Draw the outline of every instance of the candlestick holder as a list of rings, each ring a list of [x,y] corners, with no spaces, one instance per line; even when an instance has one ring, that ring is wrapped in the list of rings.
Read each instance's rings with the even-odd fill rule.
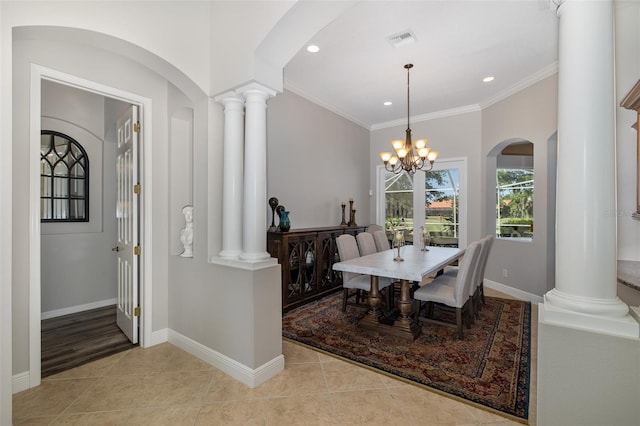
[[[353,221],[354,223],[353,216],[353,206],[354,202],[352,198],[349,201],[349,221],[347,225],[350,227],[353,226]]]
[[[276,226],[275,225],[275,211],[279,203],[278,199],[275,197],[271,197],[268,201],[269,206],[271,207],[272,213],[272,220],[271,225],[268,229],[268,231],[273,232],[277,230]]]
[[[340,226],[348,226],[348,224],[345,219],[345,207],[346,207],[345,203],[342,203],[341,205],[342,217],[341,221]]]
[[[401,256],[401,249],[404,245],[405,241],[404,240],[404,232],[401,230],[397,230],[394,234],[394,246],[397,250],[397,256],[392,260],[397,261],[404,261],[404,260]]]
[[[421,237],[422,246],[421,251],[425,252],[429,251],[428,246],[430,242],[430,236],[428,231],[423,225],[421,228]]]
[[[350,220],[348,225],[351,227],[355,227],[357,226],[355,218],[356,210],[357,209],[352,209],[350,213]]]

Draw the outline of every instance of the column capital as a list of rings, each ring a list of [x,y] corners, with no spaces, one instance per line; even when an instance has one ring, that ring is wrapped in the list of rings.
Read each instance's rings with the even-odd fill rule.
[[[235,90],[236,93],[242,95],[245,99],[249,96],[254,95],[258,95],[264,97],[265,100],[271,97],[276,96],[277,92],[269,87],[262,85],[256,82],[252,82],[240,87]]]
[[[242,96],[234,91],[228,91],[217,95],[214,97],[214,101],[224,106],[231,105],[237,103],[242,104],[244,100]]]

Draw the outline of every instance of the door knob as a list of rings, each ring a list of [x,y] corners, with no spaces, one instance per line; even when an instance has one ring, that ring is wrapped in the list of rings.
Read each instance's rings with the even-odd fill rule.
[[[111,250],[111,251],[118,252],[119,252],[120,249],[117,245],[115,248],[114,246]]]

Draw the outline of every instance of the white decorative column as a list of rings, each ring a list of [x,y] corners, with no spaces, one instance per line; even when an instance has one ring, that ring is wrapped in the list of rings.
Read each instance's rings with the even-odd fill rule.
[[[556,287],[544,296],[543,316],[547,322],[622,335],[638,336],[638,324],[629,315],[628,306],[617,297],[616,214],[616,194],[614,55],[613,6],[611,0],[595,1],[566,0],[558,7],[559,25],[558,141],[556,244]]]
[[[222,249],[219,254],[220,258],[237,259],[242,252],[242,215],[239,213],[243,211],[243,162],[244,140],[244,98],[232,91],[215,97],[216,101],[224,106],[223,178],[223,196],[222,201],[223,205],[222,218]]]
[[[276,92],[256,83],[253,83],[238,90],[245,97],[245,146],[244,207],[242,211],[243,215],[243,251],[239,258],[248,261],[259,261],[271,258],[270,254],[266,250],[266,211],[268,207],[267,200],[267,189],[266,180],[267,174],[266,147],[266,118],[267,98],[275,96]]]

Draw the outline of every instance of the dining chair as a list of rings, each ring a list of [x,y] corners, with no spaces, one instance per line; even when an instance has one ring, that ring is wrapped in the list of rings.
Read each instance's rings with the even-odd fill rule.
[[[371,284],[371,276],[367,275],[347,272],[342,272],[343,299],[342,306],[342,311],[345,312],[349,297],[355,296],[355,304],[360,306],[360,298],[363,291],[369,292]],[[353,235],[348,234],[344,234],[336,238],[336,243],[340,260],[344,261],[355,258],[360,256],[356,239]],[[379,278],[378,285],[379,290],[388,287],[392,282],[388,279]],[[351,295],[350,290],[357,290]]]
[[[361,256],[363,256],[376,253],[377,251],[376,245],[372,234],[368,232],[361,232],[356,235],[356,238],[359,250]]]
[[[486,241],[486,248],[483,253],[483,257],[480,262],[481,266],[481,269],[477,278],[479,280],[477,288],[478,292],[478,306],[480,307],[485,304],[484,288],[483,284],[484,280],[484,276],[488,260],[489,255],[495,239],[494,235],[488,235],[485,237]]]
[[[367,226],[366,232],[368,232],[372,234],[377,231],[379,230],[383,230],[384,232],[384,227],[380,225],[376,224],[371,224]]]
[[[469,296],[473,298],[473,303],[472,307],[474,316],[476,316],[485,302],[484,299],[484,291],[483,287],[484,275],[489,253],[495,238],[491,235],[487,235],[480,240],[481,250],[478,261],[473,273],[472,283]],[[457,267],[446,271],[443,275],[454,278],[458,275],[459,268]]]
[[[386,232],[383,230],[379,230],[372,233],[374,238],[377,251],[382,251],[390,249],[390,245]]]
[[[467,248],[459,269],[457,276],[453,277],[441,275],[436,277],[432,282],[424,285],[415,291],[413,296],[415,305],[414,308],[416,321],[421,321],[420,314],[423,302],[429,305],[427,309],[427,315],[424,321],[444,325],[454,325],[449,323],[433,319],[432,317],[434,303],[454,308],[456,313],[456,318],[457,338],[463,339],[463,323],[466,323],[467,328],[470,328],[472,319],[471,306],[473,302],[469,297],[469,288],[471,285],[473,277],[473,271],[479,259],[481,244],[477,241],[470,244]],[[467,318],[465,322],[464,318],[465,313]],[[453,285],[450,284],[453,279]]]

